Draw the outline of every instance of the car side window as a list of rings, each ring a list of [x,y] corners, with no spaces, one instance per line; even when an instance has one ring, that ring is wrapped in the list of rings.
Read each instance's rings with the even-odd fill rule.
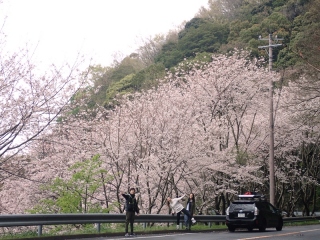
[[[276,212],[276,209],[270,204],[268,204],[268,206],[271,212]]]
[[[260,211],[261,210],[268,210],[268,209],[264,203],[256,203],[256,204]]]

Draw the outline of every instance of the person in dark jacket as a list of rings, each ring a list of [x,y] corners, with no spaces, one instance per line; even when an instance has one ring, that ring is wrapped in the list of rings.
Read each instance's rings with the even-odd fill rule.
[[[191,193],[190,192],[189,197],[186,203],[185,208],[189,213],[191,217],[191,220],[185,213],[184,218],[187,231],[191,229],[191,222],[194,223],[195,223],[193,216],[196,210],[195,201],[195,197],[193,193]]]
[[[133,236],[134,235],[133,230],[133,226],[135,215],[136,212],[138,217],[139,215],[139,210],[136,198],[135,197],[135,189],[130,187],[129,194],[122,193],[122,196],[125,198],[126,202],[125,206],[126,214],[125,232],[126,232],[125,236]],[[130,226],[131,234],[129,235],[128,230],[128,226],[130,222]]]

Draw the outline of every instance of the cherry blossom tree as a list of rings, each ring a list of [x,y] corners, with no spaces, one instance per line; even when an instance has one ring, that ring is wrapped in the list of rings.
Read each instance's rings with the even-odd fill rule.
[[[208,139],[207,151],[207,155],[204,161],[205,164],[212,163],[213,168],[209,165],[204,169],[208,172],[204,176],[212,176],[210,182],[211,188],[201,187],[198,189],[208,190],[211,197],[207,198],[209,202],[221,202],[225,207],[228,193],[242,193],[241,185],[244,189],[249,187],[247,183],[254,183],[257,185],[250,188],[254,189],[256,187],[262,188],[263,182],[261,178],[261,165],[266,161],[266,155],[258,156],[257,152],[260,146],[264,144],[267,133],[267,125],[266,121],[268,112],[266,107],[267,99],[267,95],[266,79],[271,76],[257,65],[244,60],[239,60],[237,55],[234,56],[229,58],[221,57],[214,58],[207,69],[200,68],[196,71],[181,78],[181,81],[187,81],[189,89],[193,89],[197,109],[202,112],[198,117],[198,122],[202,129],[201,135]],[[207,187],[209,184],[207,178],[206,180]],[[217,196],[222,198],[211,199]],[[215,206],[218,210],[221,206]],[[202,192],[201,197],[205,196]]]
[[[282,91],[282,95],[283,100],[280,105],[280,110],[277,117],[276,154],[277,167],[276,174],[278,181],[277,180],[278,205],[287,211],[289,215],[293,215],[296,208],[300,207],[306,215],[312,214],[317,208],[316,204],[318,196],[317,191],[319,184],[319,169],[320,165],[319,152],[319,140],[318,111],[315,106],[319,105],[318,90],[318,82],[308,76],[303,76],[297,81],[293,81]]]
[[[79,77],[79,69],[82,62],[79,57],[75,60],[73,65],[65,64],[60,67],[53,65],[46,69],[40,68],[40,65],[33,58],[34,50],[26,48],[16,50],[15,52],[9,51],[6,47],[6,36],[3,30],[4,22],[0,30],[0,119],[0,186],[2,186],[0,190],[5,192],[8,190],[7,185],[3,183],[12,181],[16,183],[15,187],[23,189],[23,181],[28,181],[27,173],[30,171],[25,168],[32,158],[29,154],[31,144],[44,133],[50,125],[54,125],[65,107],[70,103],[70,99],[82,85],[84,79]],[[12,206],[15,211],[20,212],[19,207]],[[12,210],[6,209],[5,211],[11,212]],[[24,202],[23,197],[20,202]],[[8,203],[12,201],[8,198]]]
[[[77,65],[58,68],[53,66],[51,70],[43,74],[39,74],[39,70],[33,65],[28,57],[28,52],[21,52],[8,57],[1,52],[0,59],[0,115],[1,119],[0,126],[0,163],[1,175],[5,173],[9,174],[3,167],[6,162],[19,153],[33,140],[41,134],[49,125],[55,121],[74,93],[79,85],[79,79],[77,79]]]
[[[165,206],[166,197],[192,192],[196,194],[199,211],[212,207],[223,214],[229,202],[234,195],[250,190],[258,190],[262,193],[268,192],[268,162],[269,136],[268,119],[269,114],[268,83],[270,77],[278,81],[279,75],[266,71],[259,61],[249,61],[240,52],[231,56],[215,56],[211,62],[205,64],[201,63],[192,66],[186,61],[170,75],[156,88],[140,93],[133,94],[122,99],[116,108],[107,110],[103,108],[96,109],[94,116],[85,111],[74,115],[65,114],[59,123],[51,127],[49,132],[32,145],[32,159],[28,163],[26,175],[31,174],[38,182],[47,182],[57,177],[68,180],[72,175],[68,168],[78,162],[82,162],[99,153],[102,167],[111,178],[103,181],[108,175],[101,176],[102,183],[94,194],[94,198],[106,204],[115,204],[114,212],[123,212],[122,200],[119,194],[131,187],[136,187],[141,211],[145,213],[161,213],[169,211]],[[312,129],[296,121],[298,117],[297,112],[292,109],[294,97],[291,86],[284,86],[283,89],[275,89],[275,96],[279,96],[279,106],[276,110],[275,149],[277,193],[278,205],[293,209],[294,204],[287,203],[302,197],[307,191],[309,196],[315,196],[308,188],[315,185],[316,160],[307,161],[295,154],[307,141],[309,148],[299,152],[307,155],[312,143],[318,145],[315,136],[305,138],[299,124],[310,131]],[[24,183],[27,187],[22,191],[26,200],[20,204],[19,209],[30,207],[43,197],[50,197],[49,193],[38,191],[35,183]],[[7,192],[14,182],[5,182],[4,186]],[[6,200],[4,205],[8,206],[14,203]],[[305,199],[306,205],[310,206],[310,201]],[[305,171],[301,164],[309,167]]]

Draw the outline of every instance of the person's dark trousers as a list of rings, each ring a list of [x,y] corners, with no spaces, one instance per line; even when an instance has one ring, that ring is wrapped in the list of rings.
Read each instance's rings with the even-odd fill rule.
[[[180,223],[180,218],[181,212],[178,212],[177,215],[177,225],[181,224]]]
[[[127,234],[128,232],[128,226],[130,222],[131,235],[132,233],[133,235],[133,226],[135,214],[135,212],[129,211],[127,211],[126,214],[126,221],[125,230]]]

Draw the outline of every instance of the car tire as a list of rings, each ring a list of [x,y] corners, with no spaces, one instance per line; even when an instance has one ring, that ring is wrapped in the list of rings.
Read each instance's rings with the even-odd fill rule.
[[[283,226],[283,222],[282,218],[280,218],[278,223],[278,227],[277,225],[276,228],[277,231],[281,231]]]
[[[253,231],[253,227],[249,227],[247,228],[249,232],[252,232]]]
[[[233,226],[228,226],[228,230],[231,232],[235,232],[235,229],[237,229]]]
[[[259,226],[259,230],[260,232],[264,232],[266,229],[266,220],[264,219],[262,219]]]

